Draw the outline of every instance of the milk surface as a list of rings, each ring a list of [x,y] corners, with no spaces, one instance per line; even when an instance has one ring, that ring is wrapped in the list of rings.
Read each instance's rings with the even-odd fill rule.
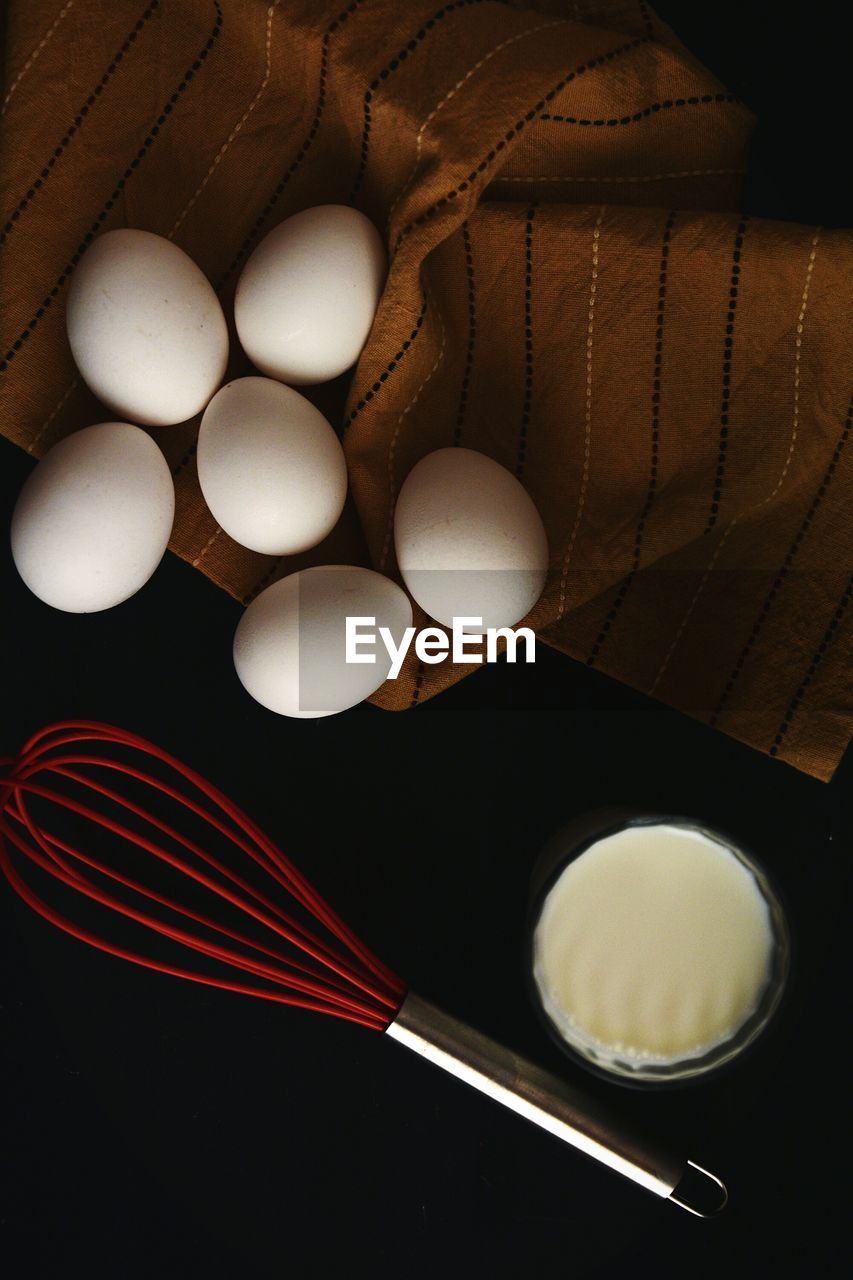
[[[729,1039],[756,1009],[770,977],[773,940],[769,908],[752,873],[726,846],[695,830],[661,824],[629,827],[600,840],[564,868],[546,897],[534,934],[534,975],[546,1013],[569,1043],[601,1060],[613,1056],[642,1063],[671,1063],[701,1055]]]

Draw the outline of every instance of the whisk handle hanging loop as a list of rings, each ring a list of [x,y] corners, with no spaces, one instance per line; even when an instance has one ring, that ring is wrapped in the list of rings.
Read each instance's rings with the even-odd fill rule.
[[[696,1215],[707,1218],[726,1204],[726,1189],[720,1180],[694,1163],[628,1131],[622,1121],[614,1118],[607,1110],[556,1077],[410,992],[385,1033],[436,1065],[614,1171]]]

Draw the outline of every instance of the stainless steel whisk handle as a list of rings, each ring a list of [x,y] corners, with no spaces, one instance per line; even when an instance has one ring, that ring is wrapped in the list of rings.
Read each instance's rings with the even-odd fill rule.
[[[623,1176],[700,1217],[710,1217],[724,1207],[728,1196],[723,1181],[694,1163],[633,1134],[604,1108],[556,1077],[410,992],[386,1034],[461,1080]],[[698,1178],[714,1190],[717,1199],[705,1207],[688,1198],[687,1184]]]

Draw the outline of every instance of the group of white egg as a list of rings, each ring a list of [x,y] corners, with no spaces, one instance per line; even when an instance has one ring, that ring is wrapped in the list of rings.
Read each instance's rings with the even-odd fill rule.
[[[196,460],[201,491],[217,523],[233,540],[252,550],[279,557],[306,551],[327,537],[343,512],[348,475],[341,442],[323,414],[291,385],[316,384],[336,377],[354,365],[369,335],[384,283],[387,259],[378,232],[365,216],[348,206],[328,205],[299,212],[272,230],[249,258],[237,284],[234,319],[240,344],[260,374],[221,385],[229,353],[228,327],[216,293],[198,266],[171,241],[148,232],[124,228],[106,233],[93,244],[77,269],[67,300],[67,333],[72,354],[83,381],[120,420],[82,428],[53,447],[28,478],[16,504],[11,531],[13,559],[26,585],[45,603],[68,612],[89,613],[112,607],[135,593],[152,576],[170,540],[175,512],[174,483],[162,451],[144,427],[180,424],[201,413]],[[549,557],[545,531],[535,506],[517,479],[495,461],[470,449],[448,448],[429,453],[412,469],[400,491],[394,514],[395,553],[405,586],[429,616],[450,627],[456,617],[480,617],[483,627],[512,627],[528,612],[542,591]],[[238,675],[251,696],[277,713],[308,718],[344,710],[371,695],[388,677],[391,657],[380,649],[373,664],[346,661],[345,619],[373,617],[399,644],[413,621],[410,601],[402,587],[370,569],[337,565],[300,570],[270,585],[249,604],[234,635],[234,660]]]

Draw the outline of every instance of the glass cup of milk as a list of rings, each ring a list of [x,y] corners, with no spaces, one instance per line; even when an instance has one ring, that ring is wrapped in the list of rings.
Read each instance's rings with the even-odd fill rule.
[[[733,840],[696,820],[616,809],[596,812],[570,823],[549,840],[535,869],[529,945],[534,1000],[552,1036],[562,1048],[585,1065],[623,1083],[680,1085],[729,1063],[760,1036],[779,1005],[789,970],[790,939],[780,900],[759,863]]]

